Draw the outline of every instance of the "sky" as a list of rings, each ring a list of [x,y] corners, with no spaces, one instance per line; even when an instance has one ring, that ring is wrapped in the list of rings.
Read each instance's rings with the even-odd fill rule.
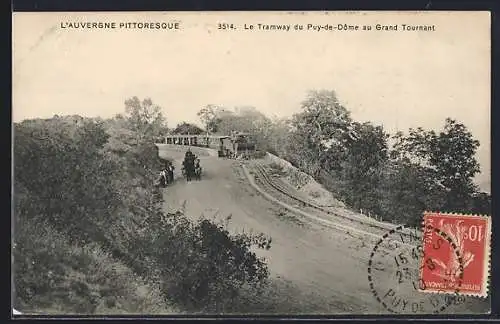
[[[253,106],[269,116],[288,116],[300,111],[300,104],[309,90],[333,90],[355,119],[382,125],[390,132],[416,127],[439,130],[447,117],[455,118],[466,125],[481,144],[477,156],[483,170],[477,181],[488,190],[490,175],[490,15],[486,12],[379,13],[375,12],[285,13],[256,12],[238,13],[15,13],[13,20],[13,120],[71,114],[108,117],[124,111],[124,101],[132,96],[149,97],[162,108],[170,127],[181,121],[199,122],[196,112],[208,103],[225,106]],[[180,30],[108,29],[78,29],[60,27],[70,22],[179,22]],[[294,24],[333,25],[372,25],[372,31],[294,31]],[[291,31],[272,31],[258,30],[258,23],[291,25]],[[402,25],[434,25],[435,31],[402,31]],[[398,31],[376,31],[375,24],[398,25]],[[220,30],[217,23],[232,23],[237,30]],[[244,30],[245,24],[254,26],[254,30]]]

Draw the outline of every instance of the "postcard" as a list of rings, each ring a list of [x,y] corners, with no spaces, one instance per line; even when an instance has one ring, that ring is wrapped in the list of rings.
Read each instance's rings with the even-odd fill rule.
[[[15,314],[58,315],[283,315],[368,315],[488,314],[490,310],[491,201],[490,172],[491,25],[489,12],[404,11],[208,12],[13,12],[13,121],[12,304]]]

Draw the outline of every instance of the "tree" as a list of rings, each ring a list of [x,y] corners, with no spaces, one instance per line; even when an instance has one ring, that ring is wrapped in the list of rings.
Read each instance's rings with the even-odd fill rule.
[[[470,208],[471,197],[478,189],[473,182],[474,177],[480,170],[479,164],[475,156],[476,151],[480,144],[472,135],[463,124],[458,123],[454,120],[448,118],[443,131],[437,136],[433,137],[430,144],[431,148],[430,163],[435,166],[438,181],[445,187],[448,193],[445,208],[459,210]]]
[[[197,114],[201,121],[205,126],[207,131],[213,133],[217,132],[218,130],[218,125],[220,121],[220,120],[217,113],[218,107],[215,105],[210,104],[200,110]]]
[[[319,176],[319,171],[323,168],[325,160],[329,160],[329,167],[335,166],[337,169],[339,165],[339,160],[345,149],[345,143],[352,135],[352,122],[349,111],[345,107],[340,104],[334,91],[320,90],[322,91],[310,91],[307,97],[302,103],[302,112],[294,116],[291,123],[292,129],[288,151],[295,164],[299,165],[303,169],[307,169],[315,177]]]
[[[426,210],[439,210],[443,204],[444,198],[444,191],[438,187],[433,179],[431,170],[413,164],[391,161],[382,167],[382,176],[380,180],[380,199],[379,204],[380,210],[378,213],[384,220],[391,221],[395,221],[399,223],[417,227],[420,226],[422,212]]]
[[[218,129],[219,133],[227,135],[231,134],[232,131],[236,131],[249,133],[253,135],[253,138],[259,150],[265,150],[269,149],[269,142],[270,130],[272,126],[272,122],[266,115],[259,111],[255,107],[247,106],[234,107],[234,111],[230,111],[226,110],[218,112]]]
[[[290,137],[290,124],[291,120],[283,118],[282,119],[274,118],[270,123],[266,136],[267,146],[267,150],[272,153],[276,155],[286,157],[286,146],[289,141]]]
[[[483,192],[478,192],[473,195],[472,200],[472,205],[471,212],[476,214],[487,215],[491,215],[491,195],[487,193]]]
[[[392,153],[393,157],[408,165],[413,165],[427,170],[433,190],[442,190],[446,193],[443,205],[439,206],[442,210],[459,211],[467,210],[472,207],[472,196],[478,189],[473,182],[473,178],[480,170],[475,154],[479,144],[465,126],[452,119],[447,118],[443,129],[439,134],[433,131],[426,131],[421,128],[411,129],[407,137],[397,133],[395,149]]]
[[[16,182],[20,185],[28,188],[33,200],[30,204],[23,204],[17,215],[29,215],[44,216],[46,220],[52,222],[56,229],[69,231],[71,239],[83,241],[91,239],[92,234],[85,230],[93,224],[108,220],[112,211],[120,204],[115,198],[114,186],[109,185],[109,180],[113,175],[114,163],[104,158],[101,151],[108,140],[108,136],[100,123],[86,120],[77,125],[69,118],[55,118],[50,120],[41,120],[25,122],[15,125],[15,168]],[[38,207],[38,213],[31,210],[22,211],[30,205]]]
[[[201,128],[194,124],[185,122],[181,122],[183,123],[180,123],[172,130],[172,134],[183,134],[197,135],[205,133],[205,131]]]
[[[129,118],[115,118],[101,122],[84,118],[58,117],[54,119],[25,121],[15,124],[14,149],[14,232],[13,252],[16,308],[42,309],[46,307],[74,313],[115,312],[156,312],[168,302],[175,302],[183,311],[212,312],[229,311],[248,284],[257,291],[265,284],[269,273],[264,259],[257,256],[253,247],[270,248],[271,240],[261,235],[231,235],[226,229],[227,224],[217,224],[204,218],[197,221],[179,212],[165,215],[161,190],[153,185],[160,162],[157,147],[145,137],[133,137]],[[145,281],[154,283],[154,293],[146,286]]]
[[[166,120],[161,111],[161,107],[154,104],[150,98],[146,98],[142,102],[135,96],[125,101],[125,117],[128,119],[129,127],[134,131],[142,138],[147,138],[152,140],[159,137],[165,133],[166,129]]]
[[[254,127],[253,126],[253,120],[252,116],[245,116],[235,111],[227,110],[223,110],[218,113],[218,124],[217,128],[219,133],[227,135],[233,131],[248,132],[252,132]]]
[[[338,173],[343,184],[342,193],[347,203],[353,207],[366,209],[378,214],[380,212],[379,207],[380,193],[379,188],[383,166],[387,163],[388,157],[388,145],[387,140],[389,135],[385,133],[382,126],[374,126],[368,122],[363,124],[355,122],[352,128],[356,135],[346,140],[344,154],[342,158],[340,172]]]

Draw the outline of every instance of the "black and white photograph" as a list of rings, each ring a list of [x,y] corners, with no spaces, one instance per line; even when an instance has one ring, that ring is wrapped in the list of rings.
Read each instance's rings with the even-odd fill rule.
[[[12,315],[178,316],[253,315],[474,315],[491,313],[491,140],[491,22],[490,12],[405,11],[201,12],[14,12],[12,20],[12,237],[11,241]]]

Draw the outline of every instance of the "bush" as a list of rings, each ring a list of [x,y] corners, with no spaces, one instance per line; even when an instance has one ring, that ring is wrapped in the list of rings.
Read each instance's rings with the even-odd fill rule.
[[[224,224],[203,219],[193,222],[179,212],[175,214],[168,215],[168,219],[159,227],[160,234],[154,245],[157,263],[160,270],[163,282],[163,288],[170,298],[179,302],[191,310],[202,310],[208,312],[221,312],[230,309],[243,287],[247,285],[257,289],[264,284],[269,274],[266,264],[251,251],[252,246],[269,249],[271,241],[263,235],[230,235]]]
[[[268,273],[265,263],[250,249],[254,246],[269,248],[270,241],[263,236],[230,235],[224,225],[205,220],[194,222],[181,213],[164,216],[162,195],[154,185],[158,169],[162,166],[157,147],[144,137],[127,129],[127,123],[121,118],[98,123],[91,120],[70,117],[28,121],[15,125],[15,172],[14,201],[15,243],[14,256],[15,306],[20,310],[43,310],[59,313],[168,313],[178,309],[194,311],[224,311],[230,309],[244,288],[252,287],[256,290],[265,283]]]
[[[122,263],[114,259],[96,243],[82,246],[68,244],[69,240],[67,236],[58,232],[49,224],[45,221],[24,220],[16,224],[16,244],[14,250],[16,299],[15,306],[27,313],[31,311],[57,313],[91,314],[136,313],[167,313],[176,312],[175,308],[168,304],[158,288],[147,284],[141,280],[127,267]]]

